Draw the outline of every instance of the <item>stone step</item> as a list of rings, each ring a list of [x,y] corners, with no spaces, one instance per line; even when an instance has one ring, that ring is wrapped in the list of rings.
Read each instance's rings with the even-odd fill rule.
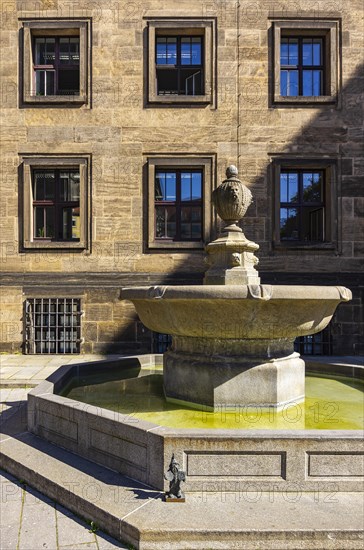
[[[3,434],[1,446],[1,467],[10,473],[87,520],[92,521],[112,536],[141,550],[172,550],[243,549],[247,550],[316,549],[362,549],[364,544],[364,501],[362,493],[264,493],[253,491],[238,493],[186,493],[186,503],[165,503],[161,493],[149,487],[82,458],[47,442],[28,432],[22,432],[13,437]],[[188,490],[188,480],[185,487]]]

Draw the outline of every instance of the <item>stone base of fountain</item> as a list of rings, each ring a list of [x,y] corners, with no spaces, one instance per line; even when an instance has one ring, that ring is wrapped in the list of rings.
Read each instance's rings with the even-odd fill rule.
[[[210,352],[206,353],[187,353],[183,351],[170,351],[164,354],[164,388],[166,400],[170,402],[178,402],[197,409],[218,410],[223,408],[236,410],[239,406],[248,407],[272,408],[279,409],[292,402],[298,403],[304,400],[305,386],[305,364],[297,352],[271,358],[266,354],[251,356],[251,348],[263,348],[262,341],[253,340],[247,343],[235,342],[235,347],[250,347],[250,355],[242,350],[240,355],[225,355],[212,353],[216,346],[216,342],[210,342]],[[197,340],[200,348],[209,343],[200,339],[183,338],[186,346],[186,341]],[[174,346],[177,339],[180,345],[180,338],[174,338]],[[234,347],[234,342],[228,344]]]

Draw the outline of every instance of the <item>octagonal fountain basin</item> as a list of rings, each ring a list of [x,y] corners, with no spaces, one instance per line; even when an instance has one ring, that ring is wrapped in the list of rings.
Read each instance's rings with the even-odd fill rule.
[[[287,491],[358,491],[364,488],[364,458],[362,437],[363,421],[363,366],[350,367],[310,363],[310,370],[306,375],[306,402],[288,404],[281,410],[236,406],[235,410],[197,410],[165,401],[163,394],[163,375],[162,356],[158,355],[123,357],[118,360],[64,366],[28,394],[28,427],[30,431],[53,443],[160,490],[168,489],[162,474],[167,470],[173,453],[187,474],[188,491],[238,490],[245,484],[254,483],[256,490],[267,490],[271,487]]]
[[[304,400],[304,363],[298,354],[294,352],[294,341],[297,336],[304,336],[321,331],[328,325],[338,304],[351,299],[351,291],[339,286],[208,285],[198,286],[164,286],[123,288],[120,298],[132,301],[143,324],[153,331],[172,335],[172,348],[164,356],[164,393],[168,401],[195,407],[215,410],[223,406],[233,408],[237,405],[281,408],[291,402],[298,402]]]

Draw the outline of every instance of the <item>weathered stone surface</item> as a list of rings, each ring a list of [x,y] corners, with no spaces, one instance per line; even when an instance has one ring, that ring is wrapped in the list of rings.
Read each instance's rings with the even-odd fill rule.
[[[351,0],[349,9],[343,0],[332,2],[317,0],[314,7],[305,1],[282,0],[275,5],[264,0],[235,2],[221,1],[198,3],[188,0],[151,0],[147,3],[116,1],[106,7],[97,2],[65,5],[54,0],[39,2],[5,2],[2,12],[2,71],[1,104],[3,108],[1,180],[2,201],[1,254],[2,268],[15,276],[24,272],[47,273],[138,273],[142,272],[183,273],[190,269],[190,261],[178,258],[178,251],[149,253],[146,247],[148,219],[144,160],[149,154],[160,153],[164,155],[209,154],[216,156],[216,168],[212,182],[219,182],[227,164],[236,163],[242,175],[245,165],[254,160],[255,168],[250,167],[246,182],[255,197],[265,199],[268,204],[251,211],[243,228],[248,238],[260,244],[260,264],[271,271],[295,271],[302,257],[299,250],[287,254],[273,250],[272,229],[275,222],[273,199],[274,184],[269,168],[272,153],[291,159],[311,158],[323,159],[330,155],[339,167],[332,189],[346,199],[362,197],[363,153],[362,117],[363,41],[362,24],[363,8],[361,0]],[[46,254],[21,250],[22,201],[18,154],[92,154],[89,215],[93,221],[90,253],[74,255],[67,251],[47,250]],[[33,106],[19,109],[19,84],[18,71],[19,20],[81,18],[92,17],[92,55],[90,104],[86,106]],[[216,108],[208,106],[153,108],[145,105],[146,29],[148,18],[216,18],[217,29]],[[278,107],[270,105],[270,87],[274,79],[271,69],[272,22],[270,18],[293,19],[340,20],[342,84],[337,105],[294,105]],[[321,273],[361,272],[362,228],[351,230],[353,218],[337,204],[339,234],[334,239],[332,253],[318,249],[305,253],[302,271]],[[118,242],[138,242],[139,252],[131,258],[129,250],[118,246]],[[21,342],[22,304],[18,303],[19,332],[14,339]],[[194,251],[193,264],[202,266],[202,251]],[[123,323],[121,318],[114,318],[116,330]],[[83,295],[84,287],[78,285],[79,294]],[[347,263],[355,255],[356,263]],[[344,346],[343,352],[353,352]]]

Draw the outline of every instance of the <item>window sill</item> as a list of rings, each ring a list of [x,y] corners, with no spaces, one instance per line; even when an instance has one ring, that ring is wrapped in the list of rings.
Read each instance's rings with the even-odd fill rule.
[[[29,104],[82,104],[87,103],[87,98],[85,95],[81,95],[65,96],[61,95],[47,96],[39,96],[29,95],[24,98],[24,103]]]
[[[336,250],[336,246],[332,243],[303,243],[295,242],[297,243],[284,242],[284,243],[281,242],[273,244],[275,250],[279,251],[292,250],[304,250],[311,251],[309,250],[322,251],[327,251],[325,250],[331,251]]]
[[[87,248],[86,243],[82,242],[72,242],[68,241],[58,242],[38,242],[34,241],[30,242],[23,242],[23,248],[28,250],[35,249],[80,249],[82,250]]]
[[[148,102],[151,104],[207,104],[211,103],[211,97],[208,95],[193,96],[183,95],[153,95]]]
[[[335,104],[337,99],[333,96],[277,96],[274,101],[275,104],[296,104],[300,105],[304,104],[304,105],[327,104]]]
[[[201,241],[195,242],[197,241],[191,242],[175,242],[169,241],[171,242],[165,242],[155,241],[149,244],[148,249],[174,249],[172,250],[180,249],[204,249],[205,244]]]

